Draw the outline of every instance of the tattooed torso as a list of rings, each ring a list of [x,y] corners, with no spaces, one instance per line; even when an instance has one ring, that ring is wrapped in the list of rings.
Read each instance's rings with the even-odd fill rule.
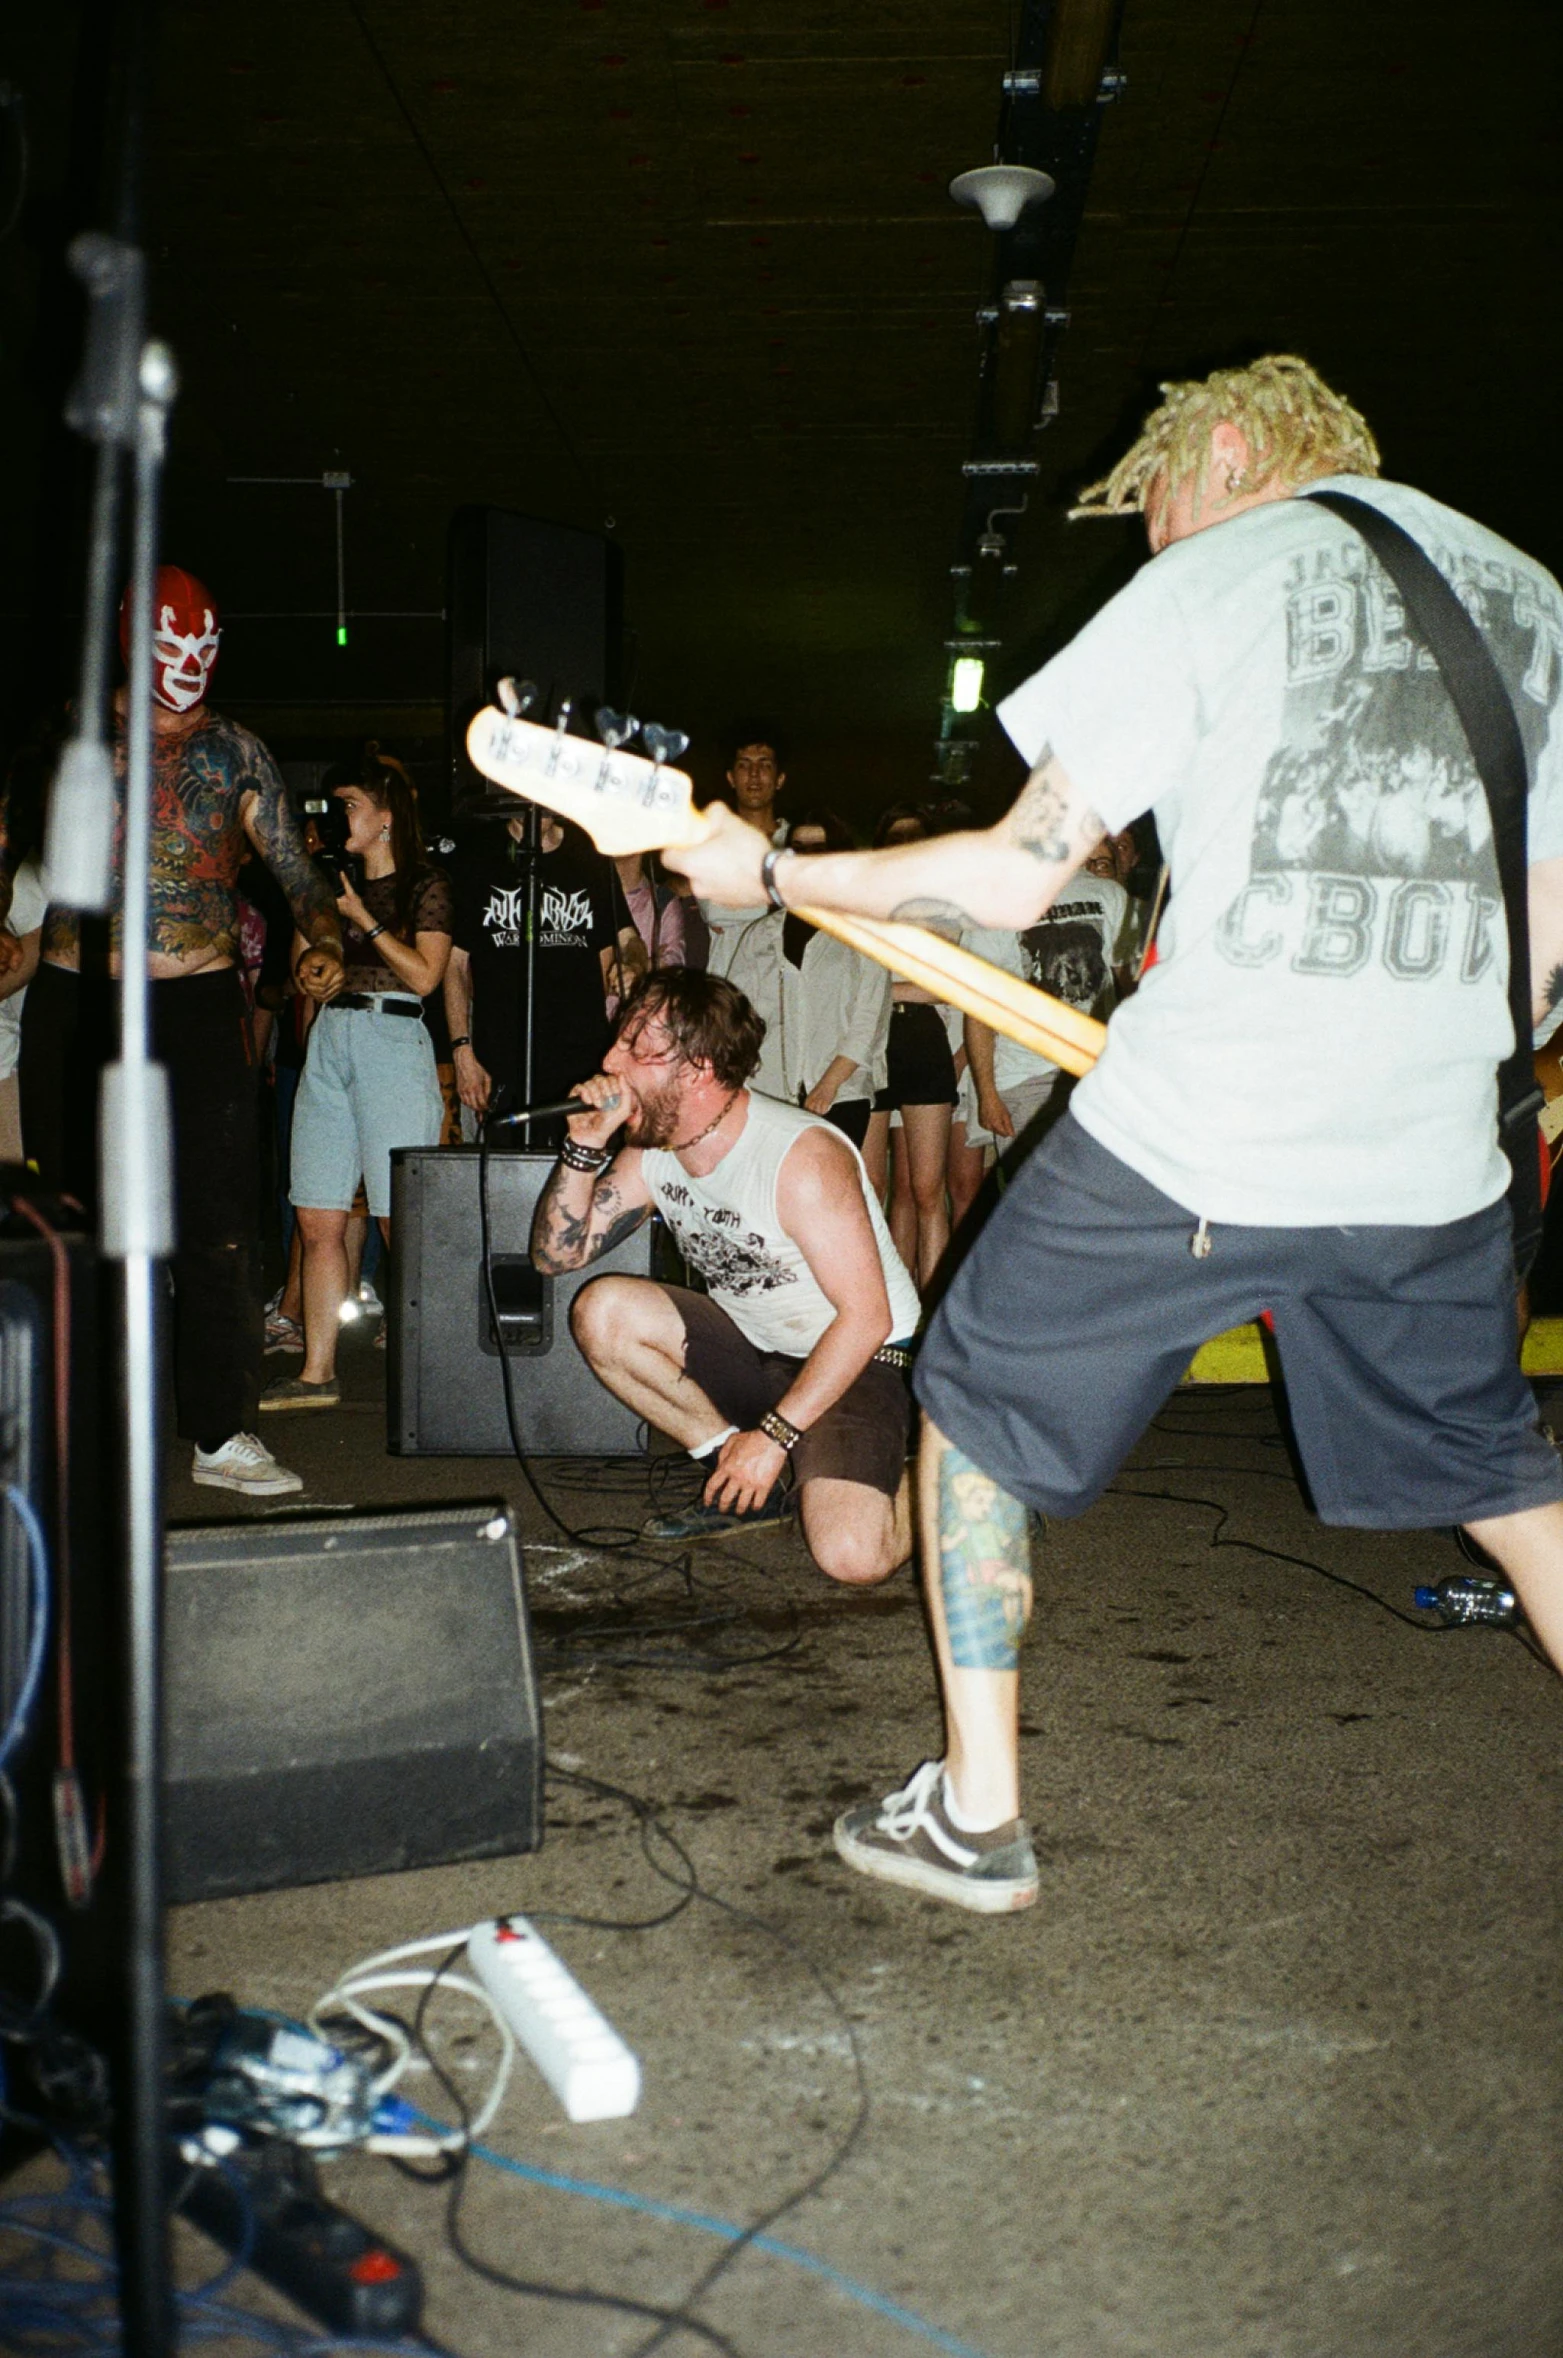
[[[279,772],[266,748],[250,732],[217,714],[203,710],[191,724],[154,735],[150,940],[152,974],[166,978],[232,963],[237,953],[239,924],[234,882],[248,849],[243,815],[252,795],[252,825],[263,855],[287,895],[296,921],[307,938],[335,937],[338,922],[327,889],[310,859]],[[73,968],[80,964],[80,922],[75,912],[51,906],[44,921],[40,955],[51,963]],[[116,737],[115,760],[120,802],[115,851],[116,876],[123,860],[124,737]],[[116,913],[112,946],[117,963],[119,922]]]

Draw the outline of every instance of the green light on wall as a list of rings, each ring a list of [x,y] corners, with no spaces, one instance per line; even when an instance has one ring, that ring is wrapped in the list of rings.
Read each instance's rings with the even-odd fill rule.
[[[952,667],[950,685],[950,705],[955,712],[965,714],[976,712],[981,705],[985,668],[983,660],[977,657],[958,657]]]
[[[343,623],[337,626],[336,641],[339,647],[345,647],[348,642],[347,626]]]

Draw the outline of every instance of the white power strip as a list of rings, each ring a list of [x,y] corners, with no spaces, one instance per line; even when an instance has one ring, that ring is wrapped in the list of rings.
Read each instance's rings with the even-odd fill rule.
[[[518,1915],[487,1922],[472,1932],[467,1943],[467,1960],[497,2009],[551,2086],[572,2122],[621,2118],[635,2111],[641,2080],[639,2061],[528,1920]]]

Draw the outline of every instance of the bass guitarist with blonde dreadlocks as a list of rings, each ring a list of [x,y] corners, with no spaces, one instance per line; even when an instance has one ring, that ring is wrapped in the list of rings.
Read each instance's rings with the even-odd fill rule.
[[[1297,1439],[1322,1519],[1383,1530],[1465,1525],[1506,1570],[1553,1661],[1563,1665],[1563,1476],[1517,1365],[1508,1165],[1496,1134],[1495,1070],[1513,1046],[1505,915],[1484,788],[1441,673],[1358,526],[1307,496],[1348,494],[1403,527],[1453,585],[1497,665],[1527,756],[1532,965],[1538,1022],[1563,999],[1563,592],[1542,568],[1480,525],[1379,474],[1379,453],[1364,419],[1301,359],[1281,356],[1172,387],[1133,448],[1077,513],[1144,516],[1153,560],[999,714],[1032,773],[1013,808],[992,830],[858,855],[771,853],[735,821],[694,850],[669,854],[703,898],[742,905],[759,896],[864,915],[1023,928],[1045,911],[1102,836],[1152,809],[1173,879],[1158,963],[1110,1026],[1105,1051],[1042,1148],[1019,1172],[946,1293],[917,1361],[926,1587],[944,1697],[948,1748],[898,1792],[837,1821],[836,1847],[853,1867],[987,1913],[1029,1905],[1039,1886],[1017,1776],[1018,1646],[1030,1611],[1029,1511],[1069,1518],[1094,1502],[1207,1336],[1272,1311]]]

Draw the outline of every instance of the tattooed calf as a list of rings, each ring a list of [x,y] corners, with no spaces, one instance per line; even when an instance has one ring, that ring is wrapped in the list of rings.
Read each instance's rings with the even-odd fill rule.
[[[939,1479],[941,1587],[953,1664],[959,1668],[1010,1671],[1017,1667],[1019,1644],[1032,1608],[1027,1509],[950,1444],[940,1458]]]

